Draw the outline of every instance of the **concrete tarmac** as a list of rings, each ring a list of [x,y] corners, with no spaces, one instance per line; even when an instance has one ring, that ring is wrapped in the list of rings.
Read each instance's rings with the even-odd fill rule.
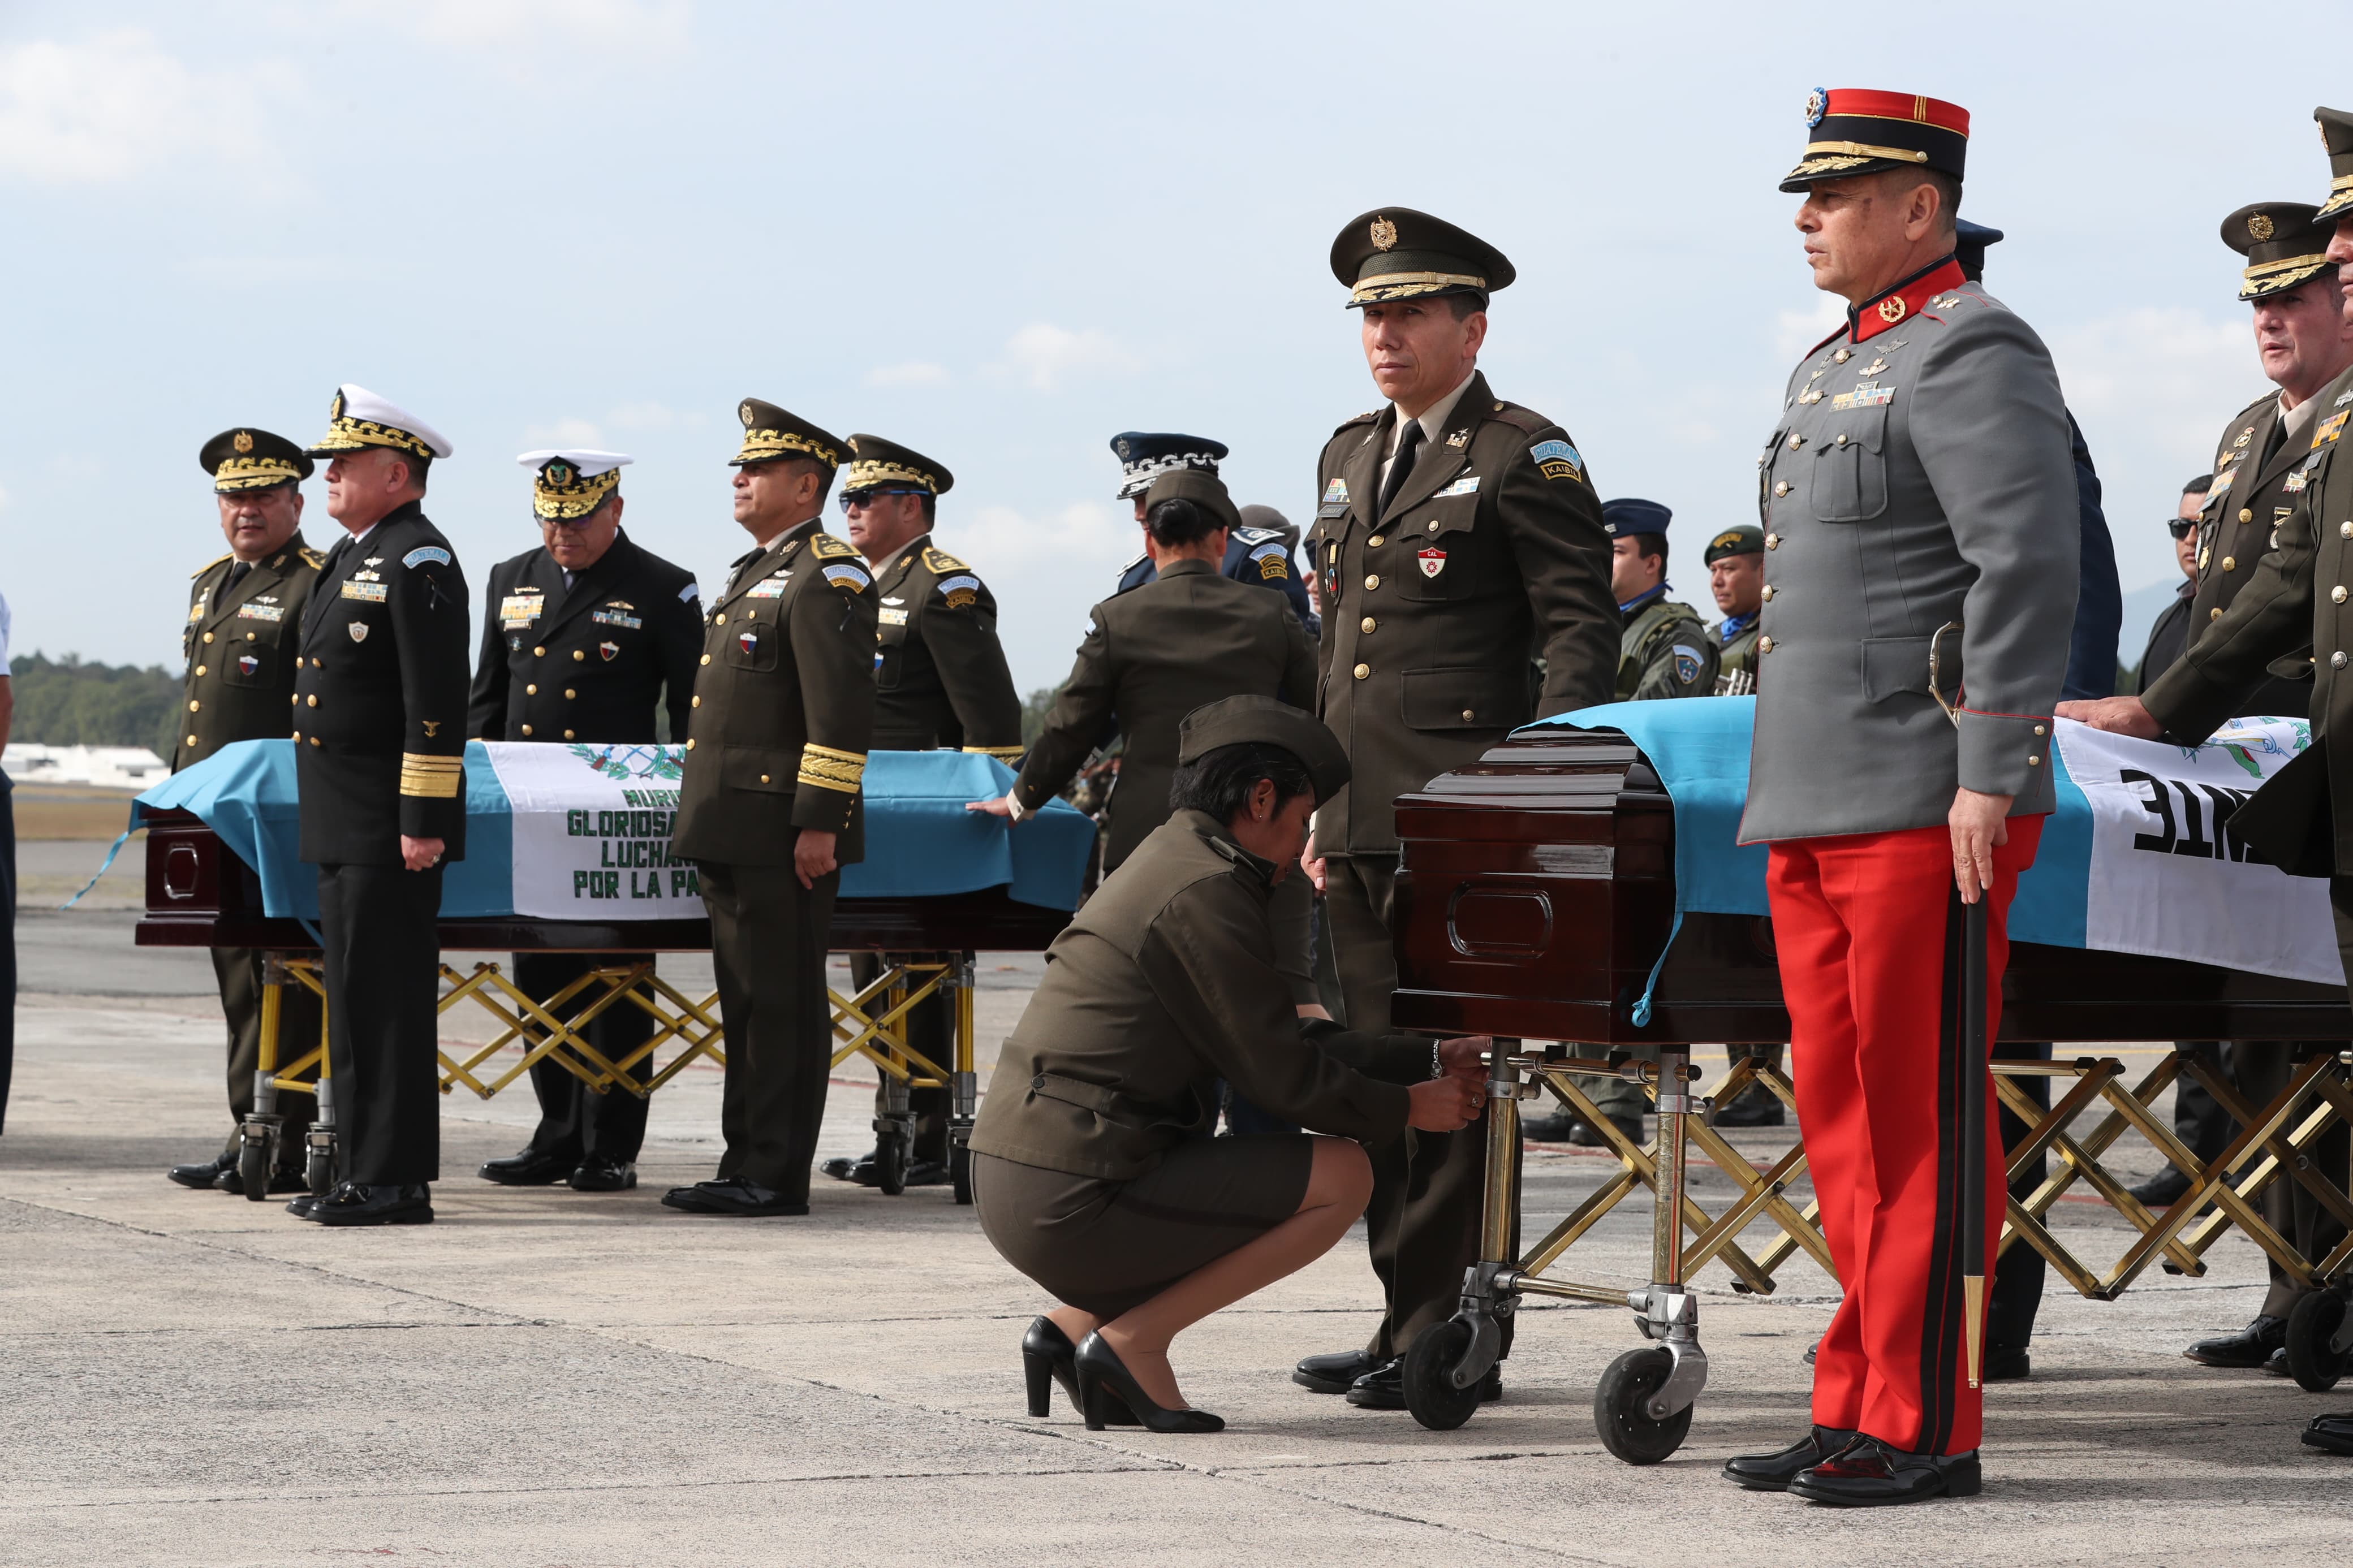
[[[1769,1299],[1735,1297],[1720,1267],[1701,1279],[1711,1380],[1683,1451],[1641,1470],[1609,1458],[1593,1434],[1590,1391],[1610,1359],[1639,1343],[1624,1311],[1545,1304],[1525,1310],[1504,1400],[1447,1435],[1290,1384],[1295,1357],[1362,1341],[1374,1292],[1358,1233],[1311,1268],[1187,1334],[1175,1358],[1188,1395],[1231,1424],[1213,1437],[1087,1432],[1062,1401],[1044,1421],[1024,1414],[1016,1342],[1041,1295],[1000,1261],[942,1188],[892,1197],[820,1180],[806,1220],[697,1220],[659,1208],[659,1192],[712,1169],[719,1074],[691,1070],[656,1098],[639,1189],[613,1196],[487,1186],[472,1167],[520,1147],[533,1117],[527,1089],[447,1100],[434,1226],[332,1232],[244,1200],[171,1186],[161,1172],[221,1139],[220,1023],[202,954],[135,955],[119,917],[30,919],[14,1096],[0,1155],[0,1562],[11,1564],[305,1564],[364,1560],[494,1565],[1282,1563],[1746,1564],[2327,1563],[2353,1550],[2352,1464],[2298,1446],[2296,1432],[2316,1411],[2353,1406],[2353,1386],[2316,1397],[2281,1379],[2197,1368],[2178,1352],[2192,1336],[2247,1321],[2263,1294],[2261,1258],[2236,1237],[2218,1244],[2202,1279],[2152,1273],[2116,1304],[2084,1302],[2053,1279],[2028,1382],[1991,1389],[1984,1497],[1853,1515],[1732,1489],[1716,1473],[1726,1456],[1784,1444],[1808,1421],[1805,1351],[1836,1302],[1832,1283],[1799,1258]],[[1573,1277],[1635,1285],[1647,1270],[1647,1205],[1617,1212],[1563,1266]],[[1538,1147],[1528,1157],[1531,1235],[1615,1171],[1590,1152]],[[986,958],[980,1012],[986,1055],[1017,1018],[1036,960]],[[871,1077],[845,1069],[828,1103],[828,1152],[865,1147]],[[2103,1264],[2128,1237],[2103,1208],[2063,1205],[2061,1237]],[[1743,1152],[1769,1160],[1786,1134],[1742,1133]],[[1703,1168],[1694,1194],[1714,1209],[1730,1185]],[[449,1020],[453,1047],[488,1026]]]

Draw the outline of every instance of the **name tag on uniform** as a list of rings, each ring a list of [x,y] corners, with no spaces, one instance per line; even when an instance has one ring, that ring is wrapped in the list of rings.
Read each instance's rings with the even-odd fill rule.
[[[345,599],[376,603],[386,601],[387,585],[380,582],[346,581],[340,586],[341,596]]]
[[[284,610],[280,605],[247,603],[237,607],[237,618],[273,623],[282,622]]]
[[[501,598],[500,608],[501,623],[510,626],[529,625],[542,614],[544,602],[543,595],[533,593],[511,595]]]
[[[790,573],[779,573],[753,584],[746,592],[746,597],[770,599],[780,598],[785,590]]]
[[[607,608],[592,611],[591,619],[597,624],[618,626],[632,629],[642,628],[643,622],[641,618],[625,614],[617,610]]]

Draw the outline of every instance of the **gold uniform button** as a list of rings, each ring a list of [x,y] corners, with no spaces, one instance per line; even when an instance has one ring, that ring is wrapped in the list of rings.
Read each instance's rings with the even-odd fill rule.
[[[1791,487],[1787,480],[1776,483],[1774,494],[1778,497],[1785,497],[1789,491]]]
[[[1368,664],[1359,663],[1354,667],[1353,672],[1354,678],[1360,680],[1367,678],[1371,672]]]
[[[211,644],[214,640],[214,635],[210,632],[206,632],[202,635],[202,641],[206,644]]]
[[[1801,435],[1792,433],[1789,437],[1787,443],[1788,448],[1792,450],[1798,449],[1802,446],[1803,438]]]
[[[192,747],[197,746],[199,742],[198,739],[195,735],[192,734],[186,738],[186,744]]]
[[[2238,521],[2242,524],[2253,521],[2253,514],[2251,509],[2242,509],[2238,515]]]
[[[2342,651],[2337,651],[2331,654],[2330,665],[2332,668],[2342,668],[2346,667],[2348,660],[2348,655]]]
[[[1778,533],[1768,533],[1765,540],[1765,545],[1767,551],[1777,550],[1779,541]]]
[[[1363,633],[1369,634],[1375,631],[1377,624],[1375,617],[1367,616],[1363,618],[1360,624],[1360,628]]]
[[[1836,444],[1840,446],[1843,446],[1847,444],[1849,439],[1848,436],[1844,433],[1841,433],[1836,438]]]
[[[1435,518],[1427,521],[1426,528],[1427,532],[1434,533],[1439,531],[1440,523]],[[2348,528],[2353,528],[2353,525],[2348,525]]]
[[[2033,727],[2033,733],[2038,737],[2044,736],[2047,732],[2047,726],[2039,723]]]
[[[2040,755],[2030,754],[2027,761],[2030,767],[2038,766],[2041,761]]]
[[[2198,567],[2202,571],[2208,563],[2211,554],[2211,550],[2201,548],[2199,553],[2197,561]]]
[[[1777,591],[1775,586],[1768,584],[1763,587],[1761,596],[1763,601],[1769,602],[1773,599]]]
[[[1368,539],[1367,543],[1368,547],[1377,548],[1385,543],[1385,535],[1375,534]]]
[[[2332,602],[2341,604],[2346,602],[2348,595],[2348,589],[2343,585],[2338,585],[2332,589],[2331,595]]]
[[[727,618],[725,612],[722,611],[715,614],[713,619],[713,625],[724,625]]]
[[[771,775],[765,773],[759,775],[759,782],[765,784],[771,783]]]
[[[188,710],[192,712],[200,710],[200,704],[198,700],[191,700],[188,704]],[[313,701],[315,704],[315,698]]]
[[[256,640],[257,637],[256,633],[249,631],[245,634],[246,638],[248,642]]]
[[[570,729],[566,729],[564,732],[564,738],[568,741],[575,739],[575,731]]]
[[[290,704],[293,705],[299,708],[301,703],[301,698],[300,694],[290,695]]]
[[[695,739],[690,738],[685,743],[685,749],[689,751],[693,750],[695,746]]]
[[[537,689],[536,683],[527,684],[526,689],[527,695],[536,695]]]
[[[534,657],[544,657],[545,651],[544,646],[539,646],[534,647],[533,652]]]
[[[2348,539],[2353,539],[2353,521],[2348,521],[2340,523],[2340,536]]]
[[[311,694],[307,700],[307,705],[313,708],[319,706],[319,700],[316,694]]]
[[[301,731],[293,731],[292,738],[298,743],[301,742],[303,738]]]
[[[204,677],[206,673],[206,666],[200,665],[195,668],[195,674],[198,677]]]
[[[707,666],[711,661],[711,657],[707,652],[700,657],[700,661],[701,665]]]
[[[1375,590],[1378,587],[1380,580],[1377,574],[1368,574],[1365,580],[1365,586],[1366,590]]]
[[[585,650],[581,649],[575,649],[574,655],[575,661],[580,661],[585,660]]]
[[[564,695],[567,700],[576,700],[576,690],[573,689],[565,689]]]
[[[321,742],[317,737],[311,736],[307,743],[314,747],[319,746]]]
[[[691,708],[700,708],[700,695],[691,697]]]
[[[1461,710],[1461,718],[1466,723],[1475,720],[1475,710],[1468,709]]]
[[[2210,620],[2219,620],[2223,613],[2221,608],[2218,606],[2210,610]]]
[[[311,659],[311,664],[313,668],[322,668],[321,660],[315,657]]]
[[[1772,638],[1768,636],[1760,637],[1757,647],[1760,653],[1769,653],[1775,646]]]
[[[2226,573],[2235,571],[2235,556],[2225,556],[2221,563],[2221,569]]]
[[[527,737],[533,733],[533,728],[530,724],[526,723],[520,726],[521,733]]]

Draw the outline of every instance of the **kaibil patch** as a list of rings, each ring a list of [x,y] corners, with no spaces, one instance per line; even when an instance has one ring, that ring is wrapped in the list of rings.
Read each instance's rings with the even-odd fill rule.
[[[936,586],[949,608],[961,609],[976,603],[981,585],[976,578],[968,574],[959,574],[940,580]]]
[[[1549,439],[1537,444],[1530,453],[1546,479],[1582,479],[1582,459],[1576,448],[1565,440]]]
[[[1251,552],[1249,558],[1254,563],[1263,581],[1287,581],[1291,575],[1287,547],[1280,541],[1261,545]]]

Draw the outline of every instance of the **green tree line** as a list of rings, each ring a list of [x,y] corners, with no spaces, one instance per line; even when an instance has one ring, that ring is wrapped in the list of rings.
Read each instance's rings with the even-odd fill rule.
[[[86,663],[71,653],[53,660],[37,652],[12,658],[9,670],[15,706],[10,740],[30,743],[146,746],[168,760],[174,749],[181,680],[163,668]]]

